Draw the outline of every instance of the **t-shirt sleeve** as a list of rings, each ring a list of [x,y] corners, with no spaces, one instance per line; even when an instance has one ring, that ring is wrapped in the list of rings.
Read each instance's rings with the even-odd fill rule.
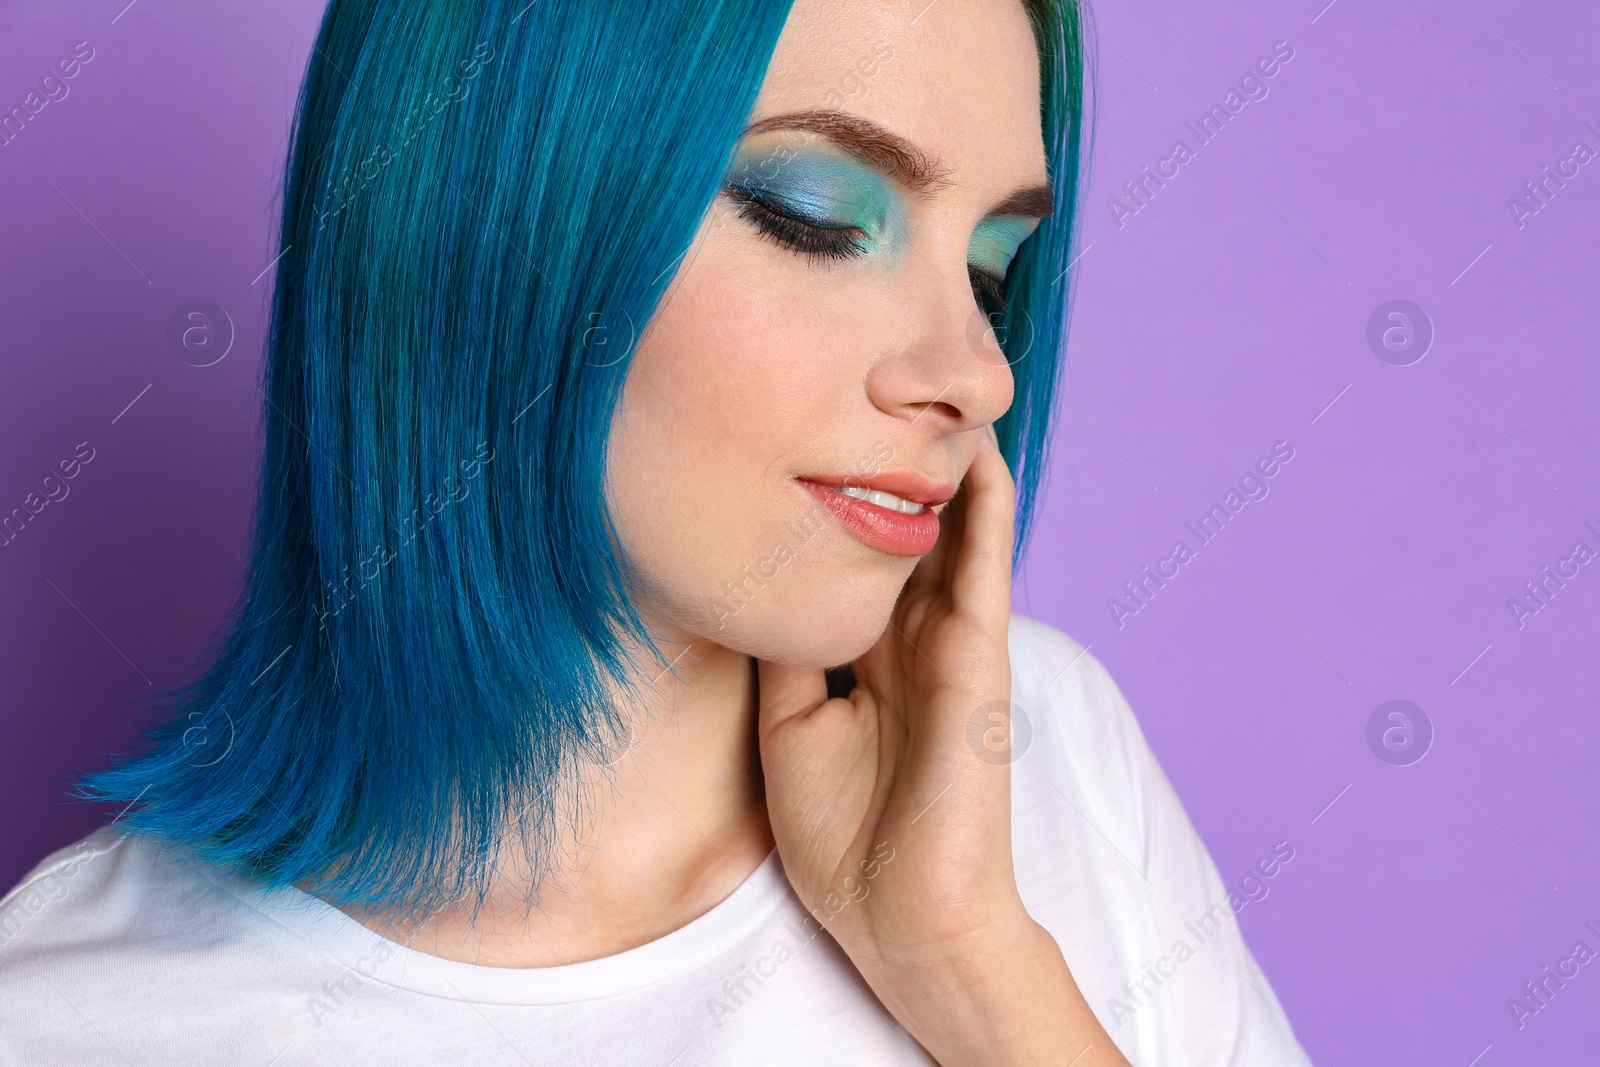
[[[1140,964],[1140,973],[1130,982],[1125,1000],[1111,1011],[1139,1012],[1145,1003],[1159,1003],[1171,1012],[1185,1067],[1311,1067],[1289,1020],[1242,937],[1236,913],[1216,867],[1146,739],[1126,699],[1103,664],[1084,651],[1086,679],[1122,749],[1141,836],[1145,892],[1149,895],[1163,955]]]

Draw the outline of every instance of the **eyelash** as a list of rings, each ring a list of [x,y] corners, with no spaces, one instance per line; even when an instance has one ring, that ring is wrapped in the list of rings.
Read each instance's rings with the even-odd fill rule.
[[[809,259],[833,260],[852,258],[868,251],[852,234],[861,232],[857,227],[829,228],[807,222],[775,208],[745,190],[729,189],[728,194],[739,206],[739,214],[754,224],[760,233],[787,248],[805,255]]]
[[[969,276],[979,308],[994,322],[995,317],[1006,312],[1008,304],[1003,294],[1003,281],[968,264]]]
[[[793,251],[799,252],[811,260],[840,260],[862,255],[868,250],[851,233],[860,231],[857,227],[832,228],[819,226],[796,218],[767,204],[744,190],[729,188],[726,193],[738,206],[739,214],[756,226],[760,234]],[[1007,304],[1003,294],[1003,281],[968,264],[968,272],[975,299],[980,309],[992,319],[1006,310]]]

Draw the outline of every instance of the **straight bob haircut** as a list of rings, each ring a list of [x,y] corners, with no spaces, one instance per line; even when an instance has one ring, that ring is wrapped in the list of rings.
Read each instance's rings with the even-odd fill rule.
[[[568,785],[583,762],[605,766],[624,732],[619,702],[667,666],[635,603],[603,494],[607,435],[637,333],[651,318],[725,178],[790,7],[779,0],[330,0],[311,55],[290,139],[262,395],[263,456],[249,558],[237,602],[191,680],[162,691],[141,748],[77,779],[75,798],[128,805],[116,829],[195,849],[202,859],[276,887],[307,885],[335,906],[414,912],[486,898],[501,848],[517,842],[535,875],[556,866],[560,819],[583,814]],[[1012,262],[995,334],[1016,376],[1016,402],[995,428],[1018,483],[1018,545],[1024,542],[1046,450],[1064,339],[1084,121],[1084,41],[1076,0],[1024,0],[1039,44],[1044,140],[1057,205]],[[653,664],[633,664],[627,648],[645,647]]]

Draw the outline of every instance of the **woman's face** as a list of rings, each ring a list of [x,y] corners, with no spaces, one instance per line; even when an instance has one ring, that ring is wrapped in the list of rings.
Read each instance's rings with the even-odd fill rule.
[[[988,324],[1009,259],[1049,209],[1036,46],[1021,0],[795,0],[730,175],[636,351],[610,437],[608,497],[649,613],[694,637],[776,662],[827,667],[855,659],[876,641],[911,570],[938,535],[937,514],[961,483],[984,431],[1013,401],[1013,377]]]

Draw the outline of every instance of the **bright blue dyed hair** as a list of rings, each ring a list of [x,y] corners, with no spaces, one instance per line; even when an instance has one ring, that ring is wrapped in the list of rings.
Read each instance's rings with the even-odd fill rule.
[[[432,0],[331,0],[310,60],[291,141],[264,387],[264,454],[250,561],[240,599],[206,671],[160,697],[163,715],[143,750],[79,781],[78,797],[131,805],[118,828],[194,848],[205,858],[278,887],[308,881],[331,903],[410,910],[484,897],[498,841],[523,839],[535,872],[552,867],[559,789],[580,758],[604,763],[620,725],[612,684],[630,692],[629,640],[648,642],[602,494],[607,433],[629,363],[596,342],[648,321],[721,185],[790,7],[779,0]],[[1027,0],[1042,58],[1044,135],[1058,207],[1016,255],[1007,280],[1008,320],[997,328],[1017,375],[1017,401],[996,429],[1019,482],[1019,537],[1024,537],[1047,442],[1062,343],[1082,125],[1083,46],[1073,0]]]

